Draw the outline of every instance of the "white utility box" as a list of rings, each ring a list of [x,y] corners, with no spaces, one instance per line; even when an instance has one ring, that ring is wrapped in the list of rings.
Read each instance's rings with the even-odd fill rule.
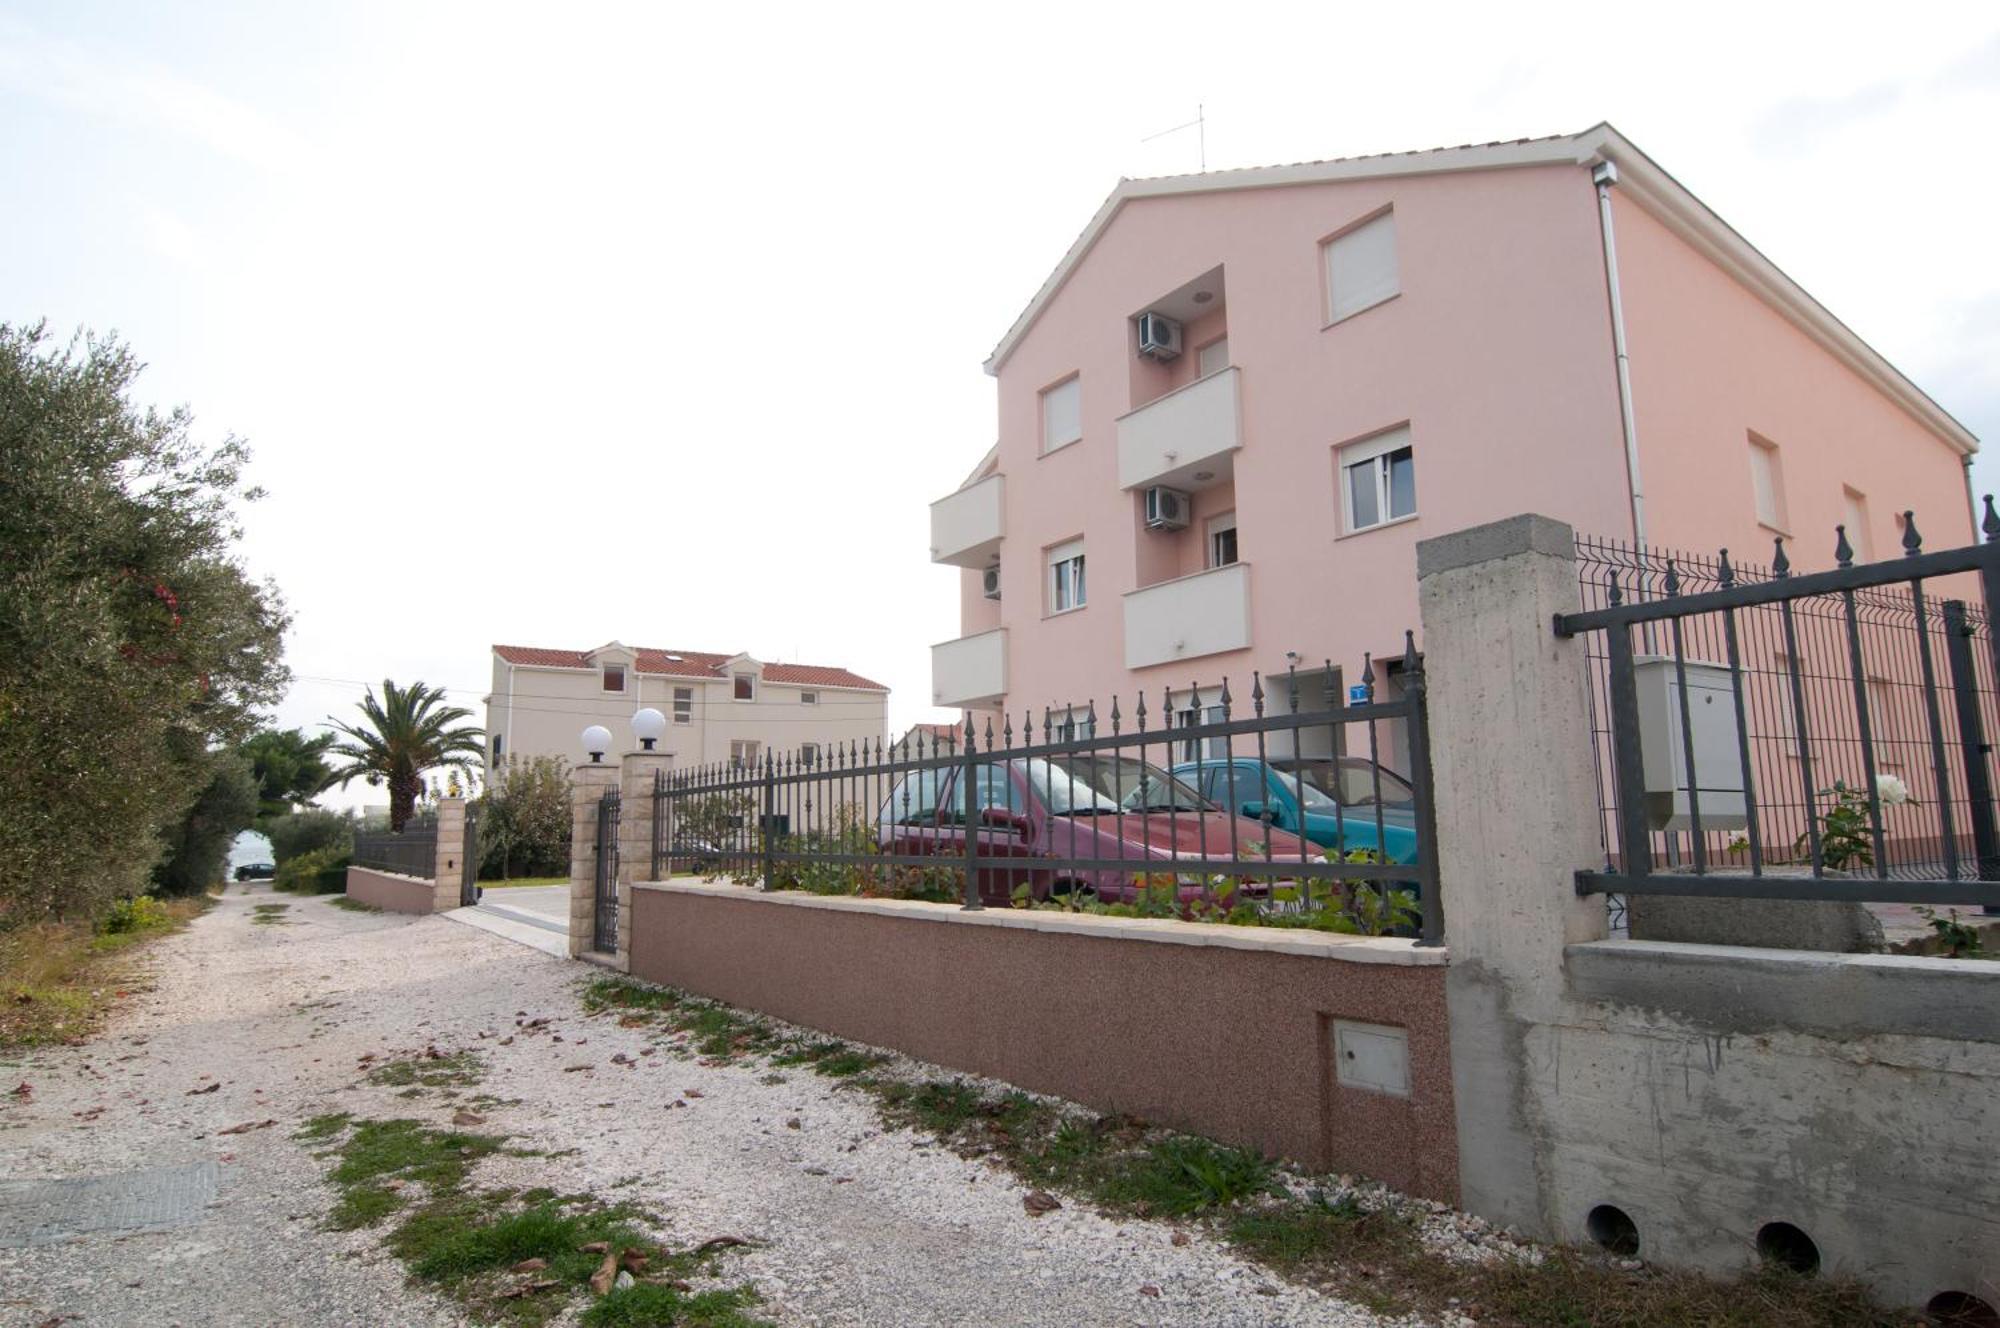
[[[1738,743],[1736,706],[1727,665],[1689,660],[1684,664],[1695,780],[1703,831],[1743,829],[1747,824],[1744,778]],[[1679,680],[1672,657],[1642,656],[1635,659],[1634,668],[1643,754],[1644,802],[1649,826],[1656,831],[1692,830],[1686,740],[1682,726]]]
[[[1410,1097],[1408,1031],[1399,1027],[1335,1020],[1333,1026],[1336,1078],[1341,1085],[1403,1097]]]

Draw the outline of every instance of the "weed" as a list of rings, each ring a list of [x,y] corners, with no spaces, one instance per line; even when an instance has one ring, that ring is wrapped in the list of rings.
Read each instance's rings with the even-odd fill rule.
[[[147,900],[136,908],[149,922],[134,929],[101,932],[85,921],[36,923],[0,929],[0,1049],[14,1049],[80,1040],[92,1033],[109,1007],[122,996],[133,977],[128,955],[183,927],[211,907],[214,900],[204,895],[163,901]],[[163,912],[166,922],[152,925]]]
[[[429,1047],[424,1052],[395,1058],[375,1065],[367,1072],[368,1083],[383,1087],[430,1088],[467,1086],[480,1082],[486,1071],[479,1053],[468,1049],[450,1053],[441,1053]]]
[[[282,915],[291,907],[288,903],[265,903],[252,906],[251,923],[261,925],[288,925],[289,920]]]
[[[1199,1137],[1175,1135],[1156,1140],[1101,1179],[1096,1188],[1100,1199],[1115,1207],[1127,1207],[1143,1215],[1183,1216],[1210,1208],[1225,1206],[1273,1190],[1272,1165],[1261,1154],[1229,1147]]]
[[[759,1300],[754,1292],[746,1287],[686,1294],[667,1284],[640,1283],[604,1296],[586,1310],[580,1321],[587,1328],[660,1328],[666,1324],[679,1328],[768,1328],[768,1321],[753,1318],[741,1311]]]
[[[346,911],[362,913],[379,913],[383,911],[380,907],[345,895],[339,895],[331,898],[329,902],[332,906]]]
[[[350,1113],[340,1112],[320,1115],[307,1120],[293,1135],[294,1139],[309,1143],[325,1141],[342,1132],[352,1118]]]

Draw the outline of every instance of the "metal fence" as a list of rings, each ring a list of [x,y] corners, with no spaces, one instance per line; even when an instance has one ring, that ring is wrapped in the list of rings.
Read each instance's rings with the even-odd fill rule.
[[[434,826],[427,829],[406,829],[400,833],[383,832],[356,834],[351,859],[352,865],[427,879],[431,878],[436,870],[437,832]]]
[[[1557,618],[1556,633],[1586,639],[1604,868],[1578,874],[1579,891],[2000,906],[2000,833],[1996,833],[1991,734],[2000,729],[2000,645],[1991,626],[2000,588],[2000,521],[1988,499],[1983,545],[1925,554],[1912,513],[1901,518],[1903,557],[1857,565],[1845,529],[1836,527],[1833,570],[1796,574],[1781,538],[1769,568],[1581,536],[1577,537],[1584,611]]]
[[[967,909],[1037,903],[1124,905],[1149,914],[1298,922],[1442,940],[1422,662],[1406,636],[1399,697],[1378,700],[1373,659],[1351,703],[1342,704],[1330,663],[1317,695],[1301,696],[1298,679],[1252,679],[1245,715],[1224,680],[1219,689],[1166,690],[1152,709],[1143,691],[1128,712],[1115,696],[1101,715],[1096,704],[989,718],[941,738],[825,747],[811,758],[774,754],[750,767],[716,765],[658,774],[654,792],[652,878],[692,871],[780,888],[960,901]],[[1408,735],[1407,779],[1383,767],[1384,726],[1400,726]]]

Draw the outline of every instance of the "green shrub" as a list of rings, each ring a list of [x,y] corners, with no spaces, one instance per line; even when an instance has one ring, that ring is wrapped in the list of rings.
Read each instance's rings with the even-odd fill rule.
[[[292,858],[278,866],[273,882],[274,890],[313,894],[339,893],[344,891],[350,855],[346,849],[321,848]]]
[[[354,822],[351,814],[316,809],[308,810],[268,819],[259,826],[271,842],[274,863],[282,867],[294,858],[317,851],[330,850],[339,855],[352,853]]]
[[[166,907],[158,900],[150,896],[142,895],[116,900],[98,923],[97,930],[100,935],[123,935],[160,929],[169,925],[171,920]]]

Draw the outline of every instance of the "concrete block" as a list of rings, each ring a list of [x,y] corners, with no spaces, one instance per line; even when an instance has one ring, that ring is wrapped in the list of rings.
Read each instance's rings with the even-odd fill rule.
[[[1864,904],[1841,901],[1706,898],[1659,895],[1633,895],[1627,899],[1628,928],[1633,939],[1844,953],[1879,953],[1885,948],[1882,926]]]

